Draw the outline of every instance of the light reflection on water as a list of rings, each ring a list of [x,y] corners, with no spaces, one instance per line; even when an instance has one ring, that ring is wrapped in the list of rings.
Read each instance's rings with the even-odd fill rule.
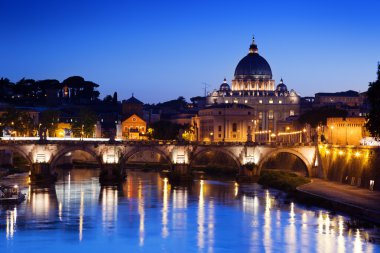
[[[344,217],[330,214],[326,211],[318,208],[310,209],[296,203],[284,204],[276,191],[262,189],[256,185],[248,186],[250,194],[246,194],[233,182],[223,182],[202,180],[196,181],[190,186],[174,187],[168,180],[155,173],[130,172],[125,183],[119,187],[99,187],[97,171],[85,170],[73,170],[61,176],[55,187],[41,188],[25,186],[24,190],[28,193],[27,200],[16,207],[0,207],[0,248],[10,252],[52,252],[82,252],[86,250],[99,251],[124,250],[131,252],[139,251],[148,252],[171,252],[181,249],[182,252],[348,252],[375,252],[380,251],[379,245],[368,243],[369,233],[364,230],[346,230]],[[51,247],[45,247],[47,241]]]

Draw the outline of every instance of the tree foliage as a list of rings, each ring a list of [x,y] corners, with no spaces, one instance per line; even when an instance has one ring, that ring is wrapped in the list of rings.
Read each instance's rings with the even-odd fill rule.
[[[367,120],[366,126],[369,131],[373,137],[380,137],[380,62],[378,65],[377,76],[378,76],[376,81],[369,84],[369,87],[367,92],[367,96],[370,107],[370,111]]]
[[[95,129],[95,125],[97,122],[97,117],[96,113],[91,110],[87,108],[81,108],[79,112],[77,120],[76,120],[72,123],[72,127],[73,135],[76,137],[92,137]]]
[[[315,108],[302,114],[298,120],[300,124],[304,125],[305,124],[309,124],[313,127],[315,128],[316,127],[320,124],[326,125],[327,121],[327,118],[332,117],[346,117],[347,115],[347,111],[342,109],[340,109],[333,107],[327,106],[323,106],[325,107]]]
[[[53,135],[57,129],[59,121],[60,113],[60,111],[54,110],[47,110],[40,113],[40,120],[39,118],[40,126],[38,126],[48,130],[50,136],[54,136]]]
[[[1,130],[5,130],[10,132],[12,135],[21,136],[32,136],[35,129],[34,122],[33,118],[26,112],[12,108],[13,109],[7,109],[7,111],[1,115],[0,121],[1,123]]]
[[[154,139],[165,140],[173,140],[178,139],[179,131],[181,128],[185,128],[183,126],[178,124],[167,121],[162,120],[152,123],[150,127],[153,129],[153,137]]]

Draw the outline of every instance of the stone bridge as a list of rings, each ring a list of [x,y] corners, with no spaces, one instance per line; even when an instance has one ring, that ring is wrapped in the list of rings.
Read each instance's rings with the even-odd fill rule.
[[[169,165],[171,173],[178,176],[184,176],[189,175],[192,165],[196,158],[200,156],[206,152],[213,151],[221,152],[232,159],[239,170],[237,173],[240,178],[251,180],[259,175],[264,163],[271,157],[279,153],[289,153],[294,155],[300,159],[306,167],[308,176],[316,176],[319,172],[319,164],[318,147],[313,145],[305,145],[301,144],[290,146],[272,143],[264,145],[258,145],[254,143],[188,143],[156,141],[142,142],[125,142],[85,141],[49,141],[44,143],[37,141],[0,141],[0,151],[12,154],[16,152],[27,160],[31,166],[31,178],[36,180],[49,176],[62,157],[71,152],[78,151],[83,151],[94,157],[97,161],[101,170],[101,177],[112,180],[121,176],[124,170],[124,166],[130,158],[139,153],[146,151],[150,151],[161,156]],[[8,163],[12,163],[11,157]],[[2,161],[3,164],[7,162]]]

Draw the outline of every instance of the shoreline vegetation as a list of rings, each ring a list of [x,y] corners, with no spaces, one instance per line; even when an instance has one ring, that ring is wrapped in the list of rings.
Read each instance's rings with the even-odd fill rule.
[[[274,170],[262,170],[257,183],[267,188],[269,187],[284,191],[289,194],[293,195],[297,192],[297,187],[312,182],[309,178],[297,175],[296,173],[286,171]]]

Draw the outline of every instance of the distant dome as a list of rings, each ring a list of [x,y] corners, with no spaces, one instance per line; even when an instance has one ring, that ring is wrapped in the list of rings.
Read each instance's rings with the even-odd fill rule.
[[[283,83],[283,79],[281,77],[280,83],[277,85],[276,90],[278,92],[287,92],[288,90],[287,91],[287,86]]]
[[[242,58],[238,64],[235,70],[235,79],[243,78],[244,79],[248,78],[249,79],[272,79],[272,73],[271,68],[267,61],[263,57],[258,54],[258,48],[253,38],[252,45],[251,43],[249,50],[249,54]]]
[[[224,78],[224,80],[222,84],[220,85],[220,89],[218,90],[223,91],[230,91],[231,90],[230,87],[226,81],[226,78]]]

